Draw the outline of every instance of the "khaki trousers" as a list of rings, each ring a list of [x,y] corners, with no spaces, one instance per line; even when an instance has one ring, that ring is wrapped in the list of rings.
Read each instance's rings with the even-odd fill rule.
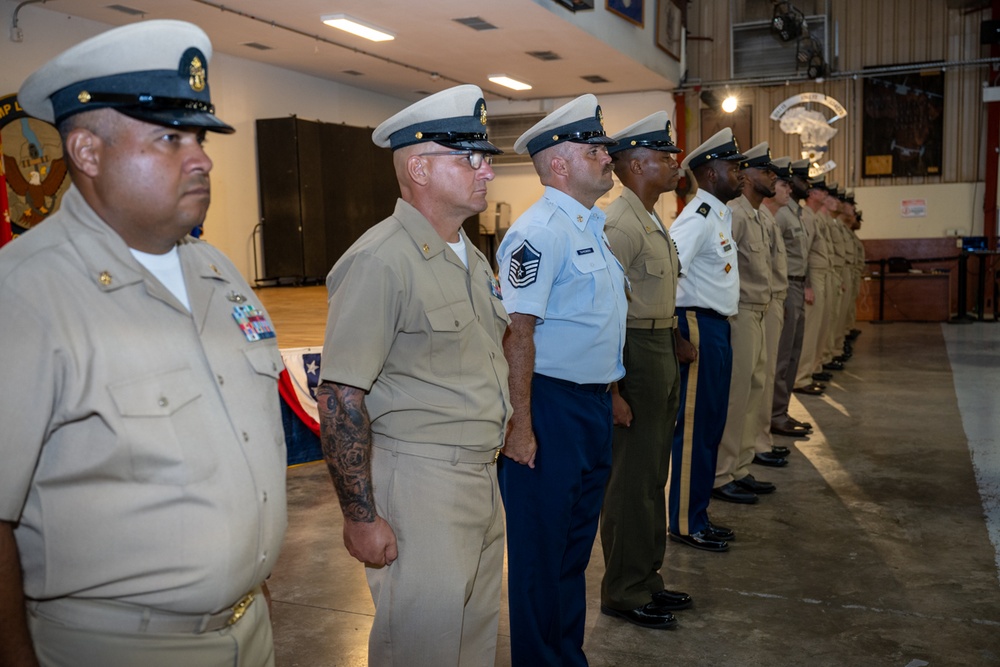
[[[827,311],[824,330],[821,335],[820,346],[821,351],[819,361],[813,372],[822,372],[822,364],[828,363],[840,353],[834,350],[839,315],[842,311],[844,298],[843,267],[836,267],[829,272],[827,286]]]
[[[770,430],[778,350],[785,317],[785,297],[771,300],[764,318],[764,334],[766,358],[763,394],[750,435],[754,444],[754,452],[770,452],[773,445],[773,440]]]
[[[397,453],[375,446],[372,450],[372,472],[377,512],[392,526],[397,539],[398,559],[386,567],[366,567],[366,574],[376,610],[369,641],[369,665],[381,667],[437,667],[441,665],[470,666],[492,665],[495,661],[503,567],[505,518],[494,464],[456,463]]]
[[[763,395],[766,361],[766,351],[764,343],[764,306],[748,306],[741,303],[737,315],[730,318],[733,361],[726,425],[720,442],[714,487],[717,488],[749,474],[749,465],[752,460],[754,451],[754,440],[749,437],[752,430],[746,428],[748,422],[754,423]]]
[[[809,385],[812,381],[811,376],[817,363],[820,337],[823,329],[823,320],[826,309],[826,275],[828,271],[815,271],[813,277],[812,287],[814,295],[814,303],[805,305],[805,321],[802,347],[794,387],[803,387]]]

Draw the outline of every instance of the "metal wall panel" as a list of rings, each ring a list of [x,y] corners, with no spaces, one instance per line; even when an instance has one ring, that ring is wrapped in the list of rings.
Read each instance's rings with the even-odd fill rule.
[[[697,86],[737,91],[744,103],[753,105],[752,124],[753,142],[768,140],[775,155],[799,154],[799,137],[785,135],[769,117],[772,109],[788,97],[801,92],[819,92],[835,98],[848,109],[849,116],[834,125],[839,131],[830,143],[830,155],[839,165],[832,178],[848,186],[893,185],[981,181],[984,177],[985,108],[981,98],[983,83],[992,77],[988,65],[959,66],[989,57],[989,49],[979,45],[980,22],[991,17],[988,10],[951,9],[941,0],[829,0],[829,64],[834,72],[824,81],[755,82],[747,86],[731,79],[731,24],[760,18],[759,0],[694,0],[689,7],[689,69],[684,100],[689,108],[687,146],[697,146],[702,140],[699,122]],[[861,133],[863,76],[866,68],[898,66],[934,62],[957,64],[946,69],[943,156],[942,172],[940,176],[861,178]],[[823,12],[823,0],[793,0],[793,4],[806,13]],[[851,73],[840,79],[839,73]]]

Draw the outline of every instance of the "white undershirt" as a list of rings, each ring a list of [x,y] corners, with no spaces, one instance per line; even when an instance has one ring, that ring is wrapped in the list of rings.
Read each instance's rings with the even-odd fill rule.
[[[176,245],[167,254],[151,254],[142,252],[132,248],[129,249],[132,255],[149,271],[190,311],[190,305],[178,252]]]
[[[664,232],[666,231],[656,215],[651,212],[647,211],[647,213],[656,225],[659,230]]]
[[[468,254],[466,245],[463,237],[459,234],[459,241],[456,243],[447,242],[449,246],[456,254],[466,267],[468,269]]]

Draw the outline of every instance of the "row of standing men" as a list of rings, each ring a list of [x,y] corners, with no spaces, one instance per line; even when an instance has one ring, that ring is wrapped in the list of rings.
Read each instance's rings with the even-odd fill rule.
[[[692,605],[690,595],[665,588],[659,573],[668,534],[686,544],[723,544],[734,531],[708,523],[706,507],[717,477],[711,439],[689,435],[701,425],[727,421],[719,387],[730,382],[729,320],[764,310],[740,307],[741,243],[730,230],[728,201],[739,193],[742,174],[777,171],[718,134],[684,158],[701,189],[668,232],[652,209],[658,196],[676,186],[677,167],[665,112],[608,137],[596,98],[587,94],[554,111],[519,139],[514,150],[529,153],[546,192],[511,228],[499,250],[500,278],[460,229],[465,219],[485,209],[494,146],[486,135],[486,105],[477,86],[460,86],[425,98],[379,125],[374,143],[391,149],[401,195],[393,215],[373,227],[339,259],[328,276],[329,308],[318,397],[324,454],[344,513],[344,543],[365,568],[376,609],[368,658],[373,665],[490,665],[495,659],[506,525],[513,664],[584,665],[585,572],[600,519],[608,573],[602,588],[602,611],[648,627],[672,627],[672,612]],[[177,21],[146,21],[98,35],[60,55],[26,80],[18,98],[25,111],[58,125],[73,185],[53,218],[0,251],[0,299],[5,339],[34,342],[2,360],[9,385],[0,408],[7,431],[0,474],[0,663],[54,666],[267,666],[275,663],[264,580],[273,568],[285,531],[284,448],[275,383],[281,362],[267,313],[223,254],[187,234],[204,220],[210,197],[205,131],[234,131],[215,116],[207,81],[211,44],[199,28]],[[594,203],[611,188],[614,168],[626,189],[605,215]],[[669,520],[663,494],[668,469],[672,478]]]
[[[352,554],[364,563],[377,608],[368,651],[372,664],[413,664],[413,655],[428,656],[426,664],[489,664],[495,651],[497,574],[503,563],[501,517],[505,517],[512,663],[516,665],[584,665],[585,573],[598,528],[605,556],[601,612],[647,628],[675,628],[674,612],[694,605],[690,594],[665,588],[660,571],[668,538],[699,549],[725,552],[736,533],[707,519],[710,498],[749,503],[775,487],[750,475],[749,464],[785,465],[790,450],[770,443],[772,432],[793,424],[801,437],[810,429],[787,415],[787,389],[777,417],[762,396],[777,374],[777,351],[766,354],[764,321],[768,311],[779,316],[774,339],[779,340],[789,284],[804,295],[790,320],[803,329],[806,281],[827,280],[818,271],[806,276],[809,252],[827,234],[805,224],[791,197],[791,183],[808,179],[808,164],[772,161],[766,142],[742,154],[728,129],[693,150],[682,162],[700,188],[669,230],[653,209],[660,195],[677,187],[679,172],[666,112],[658,112],[608,137],[596,97],[586,94],[553,111],[515,141],[515,151],[529,154],[545,192],[510,228],[498,249],[499,276],[459,230],[464,217],[483,208],[494,148],[485,134],[485,106],[475,86],[460,86],[420,101],[381,124],[372,137],[392,149],[402,194],[396,213],[364,235],[333,268],[328,279],[330,306],[319,394],[325,454],[345,513],[345,541]],[[444,227],[433,173],[444,170],[430,156],[460,161],[471,197]],[[613,186],[612,171],[625,187],[606,213],[594,204]],[[785,234],[795,241],[798,263],[787,269]],[[480,498],[476,523],[469,503],[455,504],[457,488],[465,499]],[[773,212],[789,209],[788,229],[779,228]],[[387,332],[370,358],[372,332]],[[800,363],[788,361],[781,378],[793,377]],[[412,404],[433,385],[436,399]],[[417,234],[423,219],[439,234]],[[810,192],[830,189],[813,180],[803,188]],[[402,406],[429,415],[419,423]],[[757,434],[766,435],[767,447],[757,453]],[[427,151],[427,141],[451,150]]]

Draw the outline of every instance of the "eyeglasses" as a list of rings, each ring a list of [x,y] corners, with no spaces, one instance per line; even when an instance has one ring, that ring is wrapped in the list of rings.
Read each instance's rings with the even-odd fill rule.
[[[488,165],[492,165],[493,159],[492,155],[476,151],[438,151],[436,152],[429,152],[417,154],[419,156],[445,156],[452,155],[465,157],[473,170],[479,170],[484,164]]]

